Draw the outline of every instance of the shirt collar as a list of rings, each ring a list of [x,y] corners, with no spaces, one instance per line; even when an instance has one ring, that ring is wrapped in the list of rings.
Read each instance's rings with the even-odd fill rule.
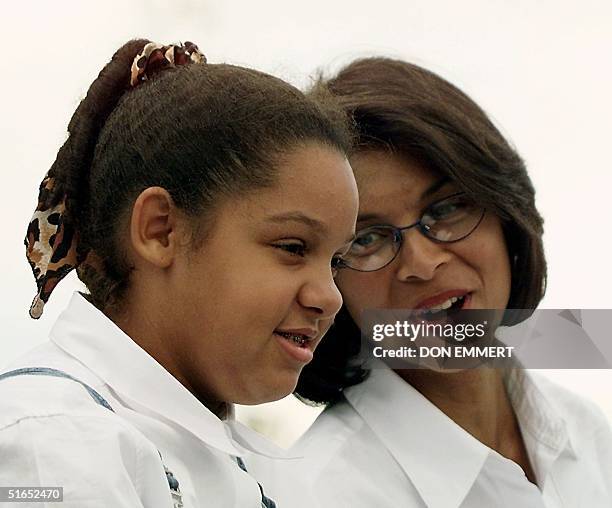
[[[577,458],[565,418],[555,405],[555,398],[553,394],[548,394],[545,388],[547,382],[537,382],[533,374],[523,368],[515,367],[506,371],[504,378],[507,393],[516,414],[528,454],[539,486],[542,489],[552,465],[563,452],[573,459]]]
[[[426,504],[432,508],[458,507],[468,494],[492,450],[468,433],[393,371],[379,363],[370,371],[370,377],[362,383],[345,390],[346,399],[373,430],[409,477]],[[530,374],[522,368],[516,367],[505,372],[504,380],[511,403],[515,411],[538,483],[541,489],[553,463],[565,451],[576,457],[567,429],[566,423],[550,399],[538,386]],[[389,401],[403,401],[391,405]]]
[[[468,493],[488,457],[489,449],[455,423],[414,388],[391,370],[382,366],[375,367],[366,381],[345,390],[346,399],[373,430],[409,477],[427,506],[434,508],[447,508],[459,506]],[[391,405],[389,401],[402,401]]]
[[[155,414],[158,418],[170,420],[190,432],[206,444],[230,455],[239,456],[248,451],[274,457],[285,457],[284,451],[260,437],[254,446],[244,435],[253,437],[254,431],[250,433],[233,420],[234,407],[230,406],[227,425],[206,407],[152,357],[137,344],[112,321],[88,301],[79,293],[75,291],[68,306],[61,314],[50,332],[50,339],[59,347],[85,365],[125,401],[132,406]]]

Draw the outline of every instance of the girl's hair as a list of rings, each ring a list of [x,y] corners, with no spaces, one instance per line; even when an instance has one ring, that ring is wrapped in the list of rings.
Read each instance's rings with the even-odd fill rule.
[[[149,40],[132,40],[119,49],[92,84],[69,123],[69,137],[59,151],[49,175],[59,182],[68,197],[67,207],[79,237],[79,250],[92,250],[101,262],[101,269],[82,268],[78,274],[89,290],[91,300],[100,310],[120,303],[128,286],[131,269],[118,227],[129,214],[135,198],[147,187],[159,186],[167,189],[175,204],[192,220],[195,243],[202,241],[214,217],[214,208],[221,198],[234,198],[255,189],[273,185],[281,156],[296,146],[312,142],[322,143],[345,154],[349,150],[350,138],[343,113],[324,103],[305,97],[302,92],[281,80],[258,71],[225,64],[194,64],[171,67],[159,72],[135,87],[130,87],[130,72],[133,61]]]
[[[543,221],[535,206],[535,192],[526,170],[524,162],[479,106],[460,90],[439,76],[414,64],[386,58],[367,58],[355,61],[340,71],[336,77],[328,80],[320,79],[310,92],[312,96],[332,94],[348,116],[353,120],[356,131],[355,151],[386,150],[419,162],[432,171],[448,177],[470,196],[497,215],[501,220],[511,265],[511,287],[508,309],[527,309],[527,312],[506,312],[502,325],[515,324],[529,317],[544,295],[546,283],[546,263],[542,245]],[[342,389],[365,380],[366,373],[357,360],[360,346],[360,330],[343,307],[331,329],[317,349],[314,360],[303,370],[296,393],[301,398],[321,403],[329,403],[339,399]]]

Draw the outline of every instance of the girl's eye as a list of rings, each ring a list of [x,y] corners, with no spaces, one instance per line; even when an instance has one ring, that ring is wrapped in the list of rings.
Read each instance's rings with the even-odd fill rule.
[[[284,243],[278,244],[273,245],[274,247],[289,253],[290,254],[296,256],[304,257],[306,253],[306,245],[300,242],[292,242],[288,243]]]

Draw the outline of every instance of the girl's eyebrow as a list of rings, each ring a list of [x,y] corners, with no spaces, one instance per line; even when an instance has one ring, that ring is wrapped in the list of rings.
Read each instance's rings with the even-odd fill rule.
[[[297,222],[305,225],[318,232],[326,232],[327,228],[322,222],[307,215],[300,211],[291,211],[266,217],[266,221],[279,224],[287,222]]]
[[[282,213],[266,217],[266,221],[273,223],[280,224],[288,222],[296,222],[305,225],[314,231],[319,234],[325,234],[329,232],[329,228],[322,222],[317,219],[310,217],[302,212],[300,211],[292,211],[290,212]],[[351,243],[354,239],[354,234],[346,239],[346,243]]]

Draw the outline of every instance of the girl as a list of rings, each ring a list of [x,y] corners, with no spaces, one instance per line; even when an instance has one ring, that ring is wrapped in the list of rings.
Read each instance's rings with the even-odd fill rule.
[[[546,266],[542,245],[542,220],[535,207],[534,190],[522,160],[482,111],[469,97],[440,77],[416,65],[380,57],[355,61],[318,88],[332,92],[348,115],[355,119],[358,135],[357,146],[351,160],[359,188],[360,200],[356,238],[337,280],[345,303],[328,337],[300,378],[297,394],[328,406],[295,448],[307,458],[284,472],[291,478],[302,478],[322,507],[431,507],[436,508],[612,506],[612,438],[608,422],[592,404],[519,368],[507,369],[470,369],[452,373],[430,369],[392,370],[380,367],[365,371],[357,361],[360,344],[359,320],[363,309],[429,309],[453,307],[467,309],[528,309],[522,313],[506,313],[502,325],[511,325],[533,312],[545,292]],[[290,503],[293,498],[279,488],[279,498]],[[281,476],[281,487],[289,480]]]
[[[256,404],[281,398],[293,390],[300,374],[342,303],[333,279],[338,261],[353,235],[357,206],[356,184],[345,156],[349,140],[342,115],[319,105],[289,85],[266,74],[240,67],[209,64],[194,44],[162,46],[143,40],[132,40],[119,49],[94,82],[70,121],[68,138],[41,184],[38,205],[26,235],[27,254],[39,288],[29,313],[37,319],[58,281],[74,268],[90,292],[76,293],[54,326],[49,341],[12,364],[0,377],[0,485],[16,487],[63,487],[64,507],[275,506],[247,471],[240,456],[247,450],[271,451],[232,420],[232,403]],[[13,488],[7,495],[12,500],[42,494]]]

